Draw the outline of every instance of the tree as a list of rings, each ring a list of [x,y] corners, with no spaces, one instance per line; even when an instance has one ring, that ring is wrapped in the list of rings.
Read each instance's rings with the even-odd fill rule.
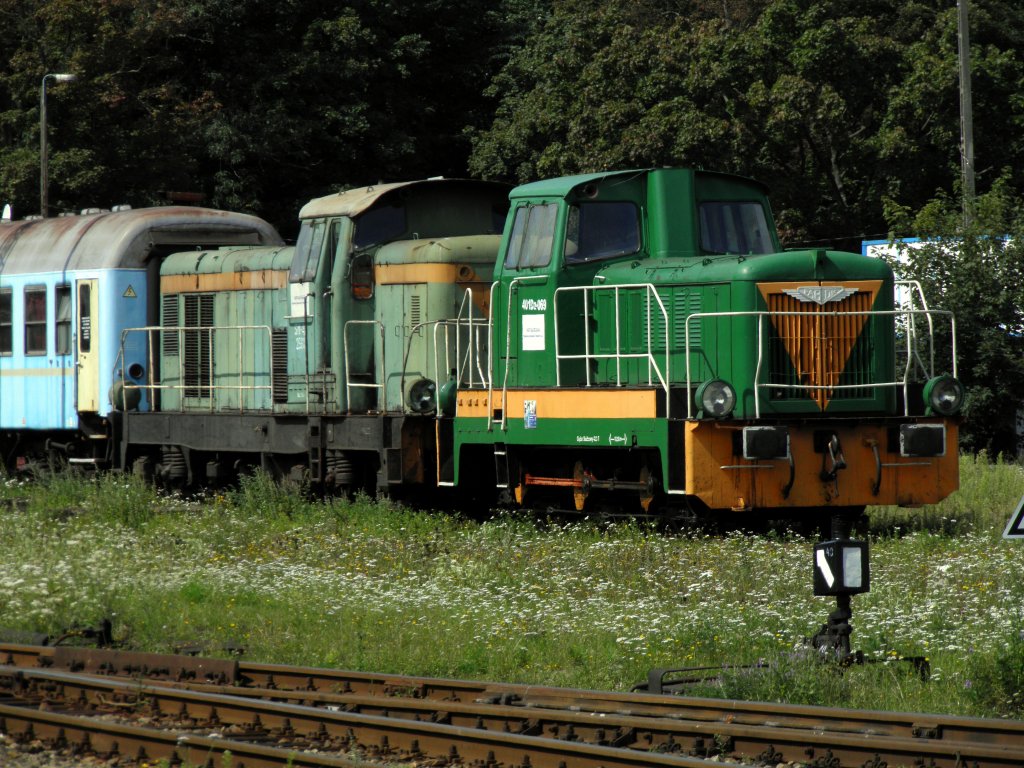
[[[434,175],[463,175],[469,150],[466,128],[485,124],[490,108],[479,94],[508,56],[508,41],[521,34],[521,23],[543,0],[508,0],[499,6],[485,0],[355,0],[341,5],[309,0],[268,3],[251,0],[0,0],[0,140],[0,196],[22,215],[36,211],[38,168],[38,88],[43,73],[73,71],[79,79],[51,90],[51,204],[57,210],[123,202],[144,205],[166,201],[165,191],[200,192],[207,204],[261,214],[286,231],[294,228],[297,210],[307,199],[350,185]]]
[[[554,174],[639,166],[688,165],[753,175],[771,185],[781,229],[788,242],[836,243],[855,249],[865,235],[885,231],[882,197],[921,207],[936,188],[949,188],[959,166],[957,144],[959,132],[955,6],[939,0],[871,0],[853,4],[839,0],[753,0],[723,4],[682,0],[602,0],[587,4],[555,2],[549,17],[490,85],[499,105],[492,126],[475,134],[470,170],[483,176],[525,180]],[[1017,128],[1024,115],[1019,93],[1024,76],[1020,53],[1024,32],[1024,11],[997,0],[975,0],[973,39],[978,164],[995,161],[995,148],[1013,168],[1024,166],[1024,144]]]
[[[930,306],[951,310],[956,314],[959,376],[966,388],[962,444],[965,450],[1017,454],[1016,415],[1024,405],[1024,201],[1013,193],[1006,178],[998,180],[989,191],[976,199],[970,220],[966,221],[959,201],[943,193],[915,212],[889,201],[887,213],[895,231],[910,232],[926,241],[919,247],[901,249],[901,258],[893,267],[904,277],[921,281]],[[938,359],[950,359],[948,347]]]

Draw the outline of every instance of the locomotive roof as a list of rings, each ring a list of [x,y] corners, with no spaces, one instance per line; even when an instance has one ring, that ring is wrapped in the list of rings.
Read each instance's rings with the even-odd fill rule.
[[[226,244],[282,244],[282,239],[271,225],[256,216],[210,209],[180,206],[150,208],[14,222],[0,224],[0,274],[56,272],[81,269],[135,268],[144,266],[153,248],[159,246],[189,248],[197,245],[208,248]]]
[[[643,168],[626,170],[598,172],[546,179],[517,186],[511,193],[510,198],[565,198],[583,184],[599,182],[618,177],[624,180],[653,173],[667,172],[672,173],[688,173],[704,176],[726,178],[752,185],[767,193],[767,187],[760,182],[750,178],[721,172],[679,168]]]
[[[331,216],[343,216],[354,217],[366,211],[382,199],[401,189],[405,192],[422,189],[427,187],[458,188],[474,187],[505,191],[509,188],[507,184],[478,180],[431,178],[431,179],[373,185],[355,188],[311,200],[300,210],[299,219],[319,218]]]

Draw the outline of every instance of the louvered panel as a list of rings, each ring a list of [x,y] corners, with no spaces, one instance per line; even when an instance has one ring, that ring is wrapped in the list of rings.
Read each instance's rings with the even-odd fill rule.
[[[840,301],[821,306],[808,304],[784,293],[769,293],[766,297],[774,331],[770,341],[770,383],[823,387],[809,390],[780,389],[772,390],[772,399],[781,400],[801,399],[808,395],[823,410],[835,394],[833,387],[840,384],[866,384],[871,382],[871,350],[868,338],[854,351],[867,323],[867,315],[857,313],[870,311],[874,298],[874,292],[860,291]],[[871,398],[874,391],[865,389],[841,390],[842,398]],[[796,311],[806,316],[777,314]]]
[[[179,295],[175,294],[163,295],[162,318],[162,327],[167,328],[176,328],[179,324]],[[177,330],[167,331],[161,333],[163,355],[179,355],[179,336]]]
[[[669,344],[672,349],[682,352],[686,341],[686,319],[692,314],[701,312],[702,300],[700,293],[692,290],[669,289],[658,291],[666,310],[669,314],[671,324]],[[658,306],[653,306],[651,310],[651,318],[652,350],[662,353],[665,349],[665,321]],[[702,340],[702,323],[696,320],[690,323],[690,349],[700,348]]]
[[[422,314],[422,300],[420,295],[416,294],[412,294],[410,297],[410,311],[409,315],[410,319],[410,327],[415,328],[421,322]]]
[[[271,333],[272,381],[272,402],[277,403],[286,403],[288,399],[288,334],[287,329],[278,329],[274,328]]]
[[[214,325],[214,297],[210,294],[193,294],[184,296],[184,330],[182,334],[184,343],[183,361],[185,392],[185,397],[209,398],[211,393],[209,386],[211,380],[212,354],[211,346],[212,338],[212,330],[207,330]]]

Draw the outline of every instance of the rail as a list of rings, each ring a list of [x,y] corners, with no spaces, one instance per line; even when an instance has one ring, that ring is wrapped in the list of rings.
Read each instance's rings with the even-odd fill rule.
[[[490,331],[489,318],[475,315],[471,289],[466,288],[455,319],[433,321],[434,377],[439,385],[453,369],[460,386],[473,387],[488,387],[490,382],[490,371],[484,369],[483,362],[489,351],[488,343]],[[465,349],[463,349],[463,338],[465,334]],[[440,356],[443,350],[443,362]],[[452,351],[454,345],[454,357]]]
[[[934,325],[921,283],[916,280],[898,280],[894,283],[897,303],[913,311],[917,308],[916,302],[920,301],[921,309],[927,312],[929,348],[929,362],[927,366],[921,358],[916,347],[916,342],[918,337],[913,315],[908,320],[904,337],[908,347],[908,354],[912,354],[917,363],[919,368],[926,377],[930,378],[934,376],[934,360],[935,356],[934,339]]]
[[[512,299],[513,293],[517,291],[520,284],[535,282],[540,283],[547,283],[548,275],[532,275],[523,277],[517,277],[510,281],[508,287],[508,298],[506,304],[506,316],[505,362],[501,396],[501,430],[507,430],[507,400],[509,367],[508,362],[511,357],[511,350],[512,338],[511,333]],[[492,428],[493,418],[493,367],[490,367],[492,373],[488,390],[488,407],[487,428],[489,432]],[[497,282],[492,287],[492,298]]]
[[[660,766],[704,768],[733,761],[832,766],[932,765],[941,768],[1021,766],[1024,755],[1024,724],[1018,721],[900,712],[882,712],[607,691],[585,691],[542,686],[437,679],[95,649],[1,644],[0,683],[8,734],[27,742],[58,746],[73,739],[104,754],[136,755],[143,745],[150,759],[195,760],[200,753],[174,755],[171,747],[217,736],[219,743],[202,742],[205,765],[212,748],[231,751],[226,766],[352,766],[346,758],[375,756],[394,762],[593,768]],[[163,741],[152,730],[162,728]]]

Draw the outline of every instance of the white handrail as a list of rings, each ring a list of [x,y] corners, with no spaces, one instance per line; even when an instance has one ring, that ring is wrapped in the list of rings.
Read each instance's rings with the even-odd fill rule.
[[[274,393],[275,375],[272,362],[272,327],[265,325],[239,325],[234,326],[147,326],[122,329],[118,357],[121,361],[121,383],[124,390],[138,390],[146,395],[150,404],[155,403],[155,393],[161,391],[182,391],[182,396],[178,405],[179,411],[183,410],[187,390],[201,390],[209,393],[197,397],[209,400],[209,410],[215,410],[214,391],[245,392],[267,391]],[[185,382],[184,335],[189,332],[201,332],[206,334],[206,347],[209,363],[206,381]],[[238,332],[238,346],[237,383],[215,383],[223,375],[216,372],[214,365],[215,336],[227,332]],[[247,347],[245,332],[250,332],[258,338],[265,331],[269,384],[245,384],[244,360]],[[153,379],[155,368],[154,354],[163,333],[173,333],[177,336],[178,348],[177,384],[156,383]],[[148,364],[146,383],[137,384],[128,379],[124,368],[125,350],[130,334],[145,334]],[[242,411],[246,408],[243,398],[239,395],[238,410]],[[253,378],[262,374],[254,369],[248,373]],[[255,356],[257,345],[255,341],[251,346],[251,354]]]
[[[346,404],[348,412],[352,410],[351,401],[351,389],[356,388],[378,389],[382,395],[378,410],[387,412],[387,392],[384,371],[385,345],[385,330],[382,322],[375,320],[349,320],[344,324],[343,337],[345,352],[344,358],[345,370]],[[353,326],[368,326],[377,326],[380,335],[381,347],[380,359],[377,360],[378,366],[378,383],[354,383],[351,378],[349,330]]]
[[[822,390],[842,390],[871,389],[877,387],[904,387],[904,413],[909,416],[909,403],[906,396],[909,384],[910,364],[905,368],[904,378],[893,381],[878,381],[861,384],[834,385],[830,384],[795,384],[763,383],[759,381],[765,350],[761,328],[764,318],[787,316],[806,317],[834,317],[838,315],[891,316],[907,316],[911,319],[917,315],[925,315],[931,321],[932,315],[949,317],[952,340],[952,375],[957,378],[957,349],[955,316],[948,310],[923,310],[860,310],[843,312],[817,311],[744,311],[693,313],[686,318],[684,326],[684,349],[686,353],[686,387],[689,392],[693,386],[690,359],[690,323],[696,319],[734,317],[757,317],[759,325],[758,356],[754,385],[755,417],[760,419],[760,389]],[[693,400],[687,397],[687,419],[693,419]],[[913,352],[908,344],[908,358]]]
[[[653,285],[646,283],[633,284],[569,286],[556,289],[554,296],[555,348],[556,362],[556,385],[561,386],[561,362],[569,360],[585,360],[586,386],[591,387],[590,364],[591,360],[614,359],[616,366],[616,386],[623,386],[621,365],[623,360],[634,359],[646,360],[648,371],[648,386],[653,386],[655,377],[662,390],[668,393],[670,379],[670,327],[667,310],[661,297]],[[559,317],[558,304],[560,295],[571,292],[582,292],[584,308],[583,315],[586,323],[590,316],[590,295],[602,292],[612,292],[615,305],[615,320],[616,332],[614,353],[601,353],[591,352],[589,325],[584,331],[584,354],[561,354],[559,343]],[[646,351],[634,353],[622,353],[621,322],[622,305],[621,292],[630,290],[645,290]],[[653,333],[652,309],[656,305],[664,324],[664,372],[655,356]]]

